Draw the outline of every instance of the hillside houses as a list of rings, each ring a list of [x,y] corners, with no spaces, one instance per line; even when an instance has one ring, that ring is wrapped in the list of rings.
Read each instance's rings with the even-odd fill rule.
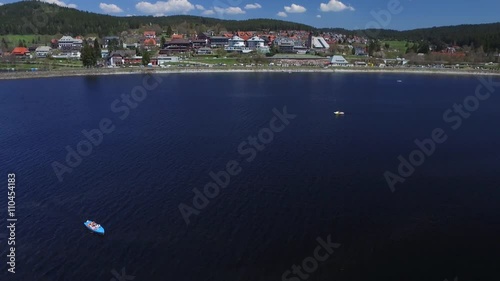
[[[196,32],[190,31],[184,34],[177,33],[167,36],[156,28],[154,30],[147,27],[144,29],[130,30],[98,37],[94,34],[84,37],[78,36],[64,35],[59,38],[54,38],[44,44],[31,46],[27,53],[19,49],[14,52],[17,56],[30,57],[41,59],[50,57],[58,59],[80,59],[84,45],[94,46],[97,41],[101,49],[102,61],[109,65],[114,66],[142,64],[141,55],[147,50],[150,54],[153,65],[169,62],[176,62],[176,57],[189,57],[193,55],[218,55],[227,53],[245,54],[259,53],[272,55],[279,53],[290,55],[296,54],[301,55],[322,53],[323,58],[332,53],[332,46],[341,42],[363,42],[362,38],[333,33],[313,34],[309,31],[299,30],[278,30],[274,31],[266,30],[243,30],[232,32],[223,31],[217,32],[210,30],[203,32]],[[360,51],[367,49],[360,47]]]

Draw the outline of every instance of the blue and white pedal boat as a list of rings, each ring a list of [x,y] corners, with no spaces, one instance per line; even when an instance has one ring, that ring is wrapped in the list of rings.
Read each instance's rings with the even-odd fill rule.
[[[104,235],[105,231],[103,227],[100,225],[96,223],[96,226],[92,227],[91,224],[94,221],[87,220],[84,224],[89,230],[95,233],[102,235]]]

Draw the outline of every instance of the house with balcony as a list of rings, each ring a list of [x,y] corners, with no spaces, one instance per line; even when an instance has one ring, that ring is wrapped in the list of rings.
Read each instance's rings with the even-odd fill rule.
[[[228,46],[223,49],[228,52],[232,52],[249,53],[253,50],[247,47],[246,47],[244,39],[236,35],[235,35],[230,39],[228,41]]]
[[[229,43],[229,38],[224,36],[213,36],[209,38],[209,45],[213,48],[222,48],[226,47]]]
[[[253,37],[247,40],[248,48],[252,49],[256,49],[262,47],[264,47],[264,40],[257,36],[253,36]]]
[[[274,40],[274,44],[278,47],[278,51],[281,53],[296,53],[294,46],[295,46],[295,42],[291,39],[284,37],[280,37],[282,38],[277,38]]]
[[[184,39],[172,39],[174,40],[169,41],[164,44],[162,49],[160,50],[159,54],[164,55],[169,55],[190,52],[192,48],[192,42],[188,40]]]
[[[192,43],[192,47],[195,49],[197,49],[205,47],[208,45],[208,39],[195,39],[191,41]]]
[[[246,41],[249,49],[257,51],[263,53],[269,53],[270,51],[270,50],[269,46],[266,45],[265,40],[257,36],[253,36],[253,37]]]
[[[58,40],[58,49],[64,52],[68,52],[77,51],[81,50],[81,49],[83,45],[83,40],[81,39],[74,38],[70,36],[63,36],[62,38]]]

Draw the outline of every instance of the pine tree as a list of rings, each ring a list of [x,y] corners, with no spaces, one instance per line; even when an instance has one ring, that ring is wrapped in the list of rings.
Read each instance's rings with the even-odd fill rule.
[[[101,59],[102,57],[102,53],[100,45],[98,40],[97,37],[94,41],[94,48],[93,46],[96,61]]]
[[[95,54],[95,50],[85,41],[84,40],[84,44],[81,57],[82,62],[84,67],[90,68],[95,66],[97,62],[97,58]]]
[[[167,30],[166,35],[170,37],[171,36],[173,32],[171,27],[170,24],[167,28]]]
[[[3,36],[1,42],[2,43],[2,47],[6,49],[9,49],[9,45],[5,38]]]
[[[145,67],[146,66],[150,63],[151,59],[151,56],[149,51],[144,51],[142,58],[142,63]]]

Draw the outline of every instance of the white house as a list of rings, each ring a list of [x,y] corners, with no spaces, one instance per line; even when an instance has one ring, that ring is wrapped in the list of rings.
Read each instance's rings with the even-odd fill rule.
[[[52,48],[48,46],[41,46],[37,48],[36,47],[35,53],[37,58],[44,58],[48,56],[51,52]]]
[[[311,37],[311,48],[314,49],[322,49],[327,50],[331,47],[330,46],[323,37],[313,37],[315,36]]]
[[[270,51],[270,47],[265,45],[265,40],[257,36],[255,36],[248,40],[247,39],[248,48],[254,50],[255,50],[261,53],[269,53]]]
[[[197,50],[197,54],[202,55],[209,55],[213,53],[212,49],[207,47],[202,47]]]
[[[69,53],[65,53],[58,55],[53,55],[51,56],[55,59],[80,59],[81,57],[81,53],[79,52],[73,52]]]
[[[237,52],[248,53],[252,51],[251,49],[246,47],[245,44],[245,40],[240,37],[235,35],[228,41],[228,45],[224,50],[228,51],[229,52]]]
[[[334,55],[331,59],[330,65],[331,64],[333,66],[347,66],[349,64],[347,60],[342,56],[338,55]]]
[[[230,39],[229,40],[228,47],[238,48],[242,48],[245,47],[245,40],[238,36],[234,36]]]
[[[58,42],[58,48],[61,50],[68,51],[75,50],[79,50],[82,48],[83,44],[83,40],[74,38],[70,36],[63,36]]]
[[[253,37],[247,41],[248,45],[248,47],[252,49],[256,49],[260,47],[264,47],[264,43],[265,41],[259,37],[257,36],[255,36]]]
[[[179,62],[180,60],[178,56],[158,56],[158,65],[160,65],[160,66],[165,64]]]

